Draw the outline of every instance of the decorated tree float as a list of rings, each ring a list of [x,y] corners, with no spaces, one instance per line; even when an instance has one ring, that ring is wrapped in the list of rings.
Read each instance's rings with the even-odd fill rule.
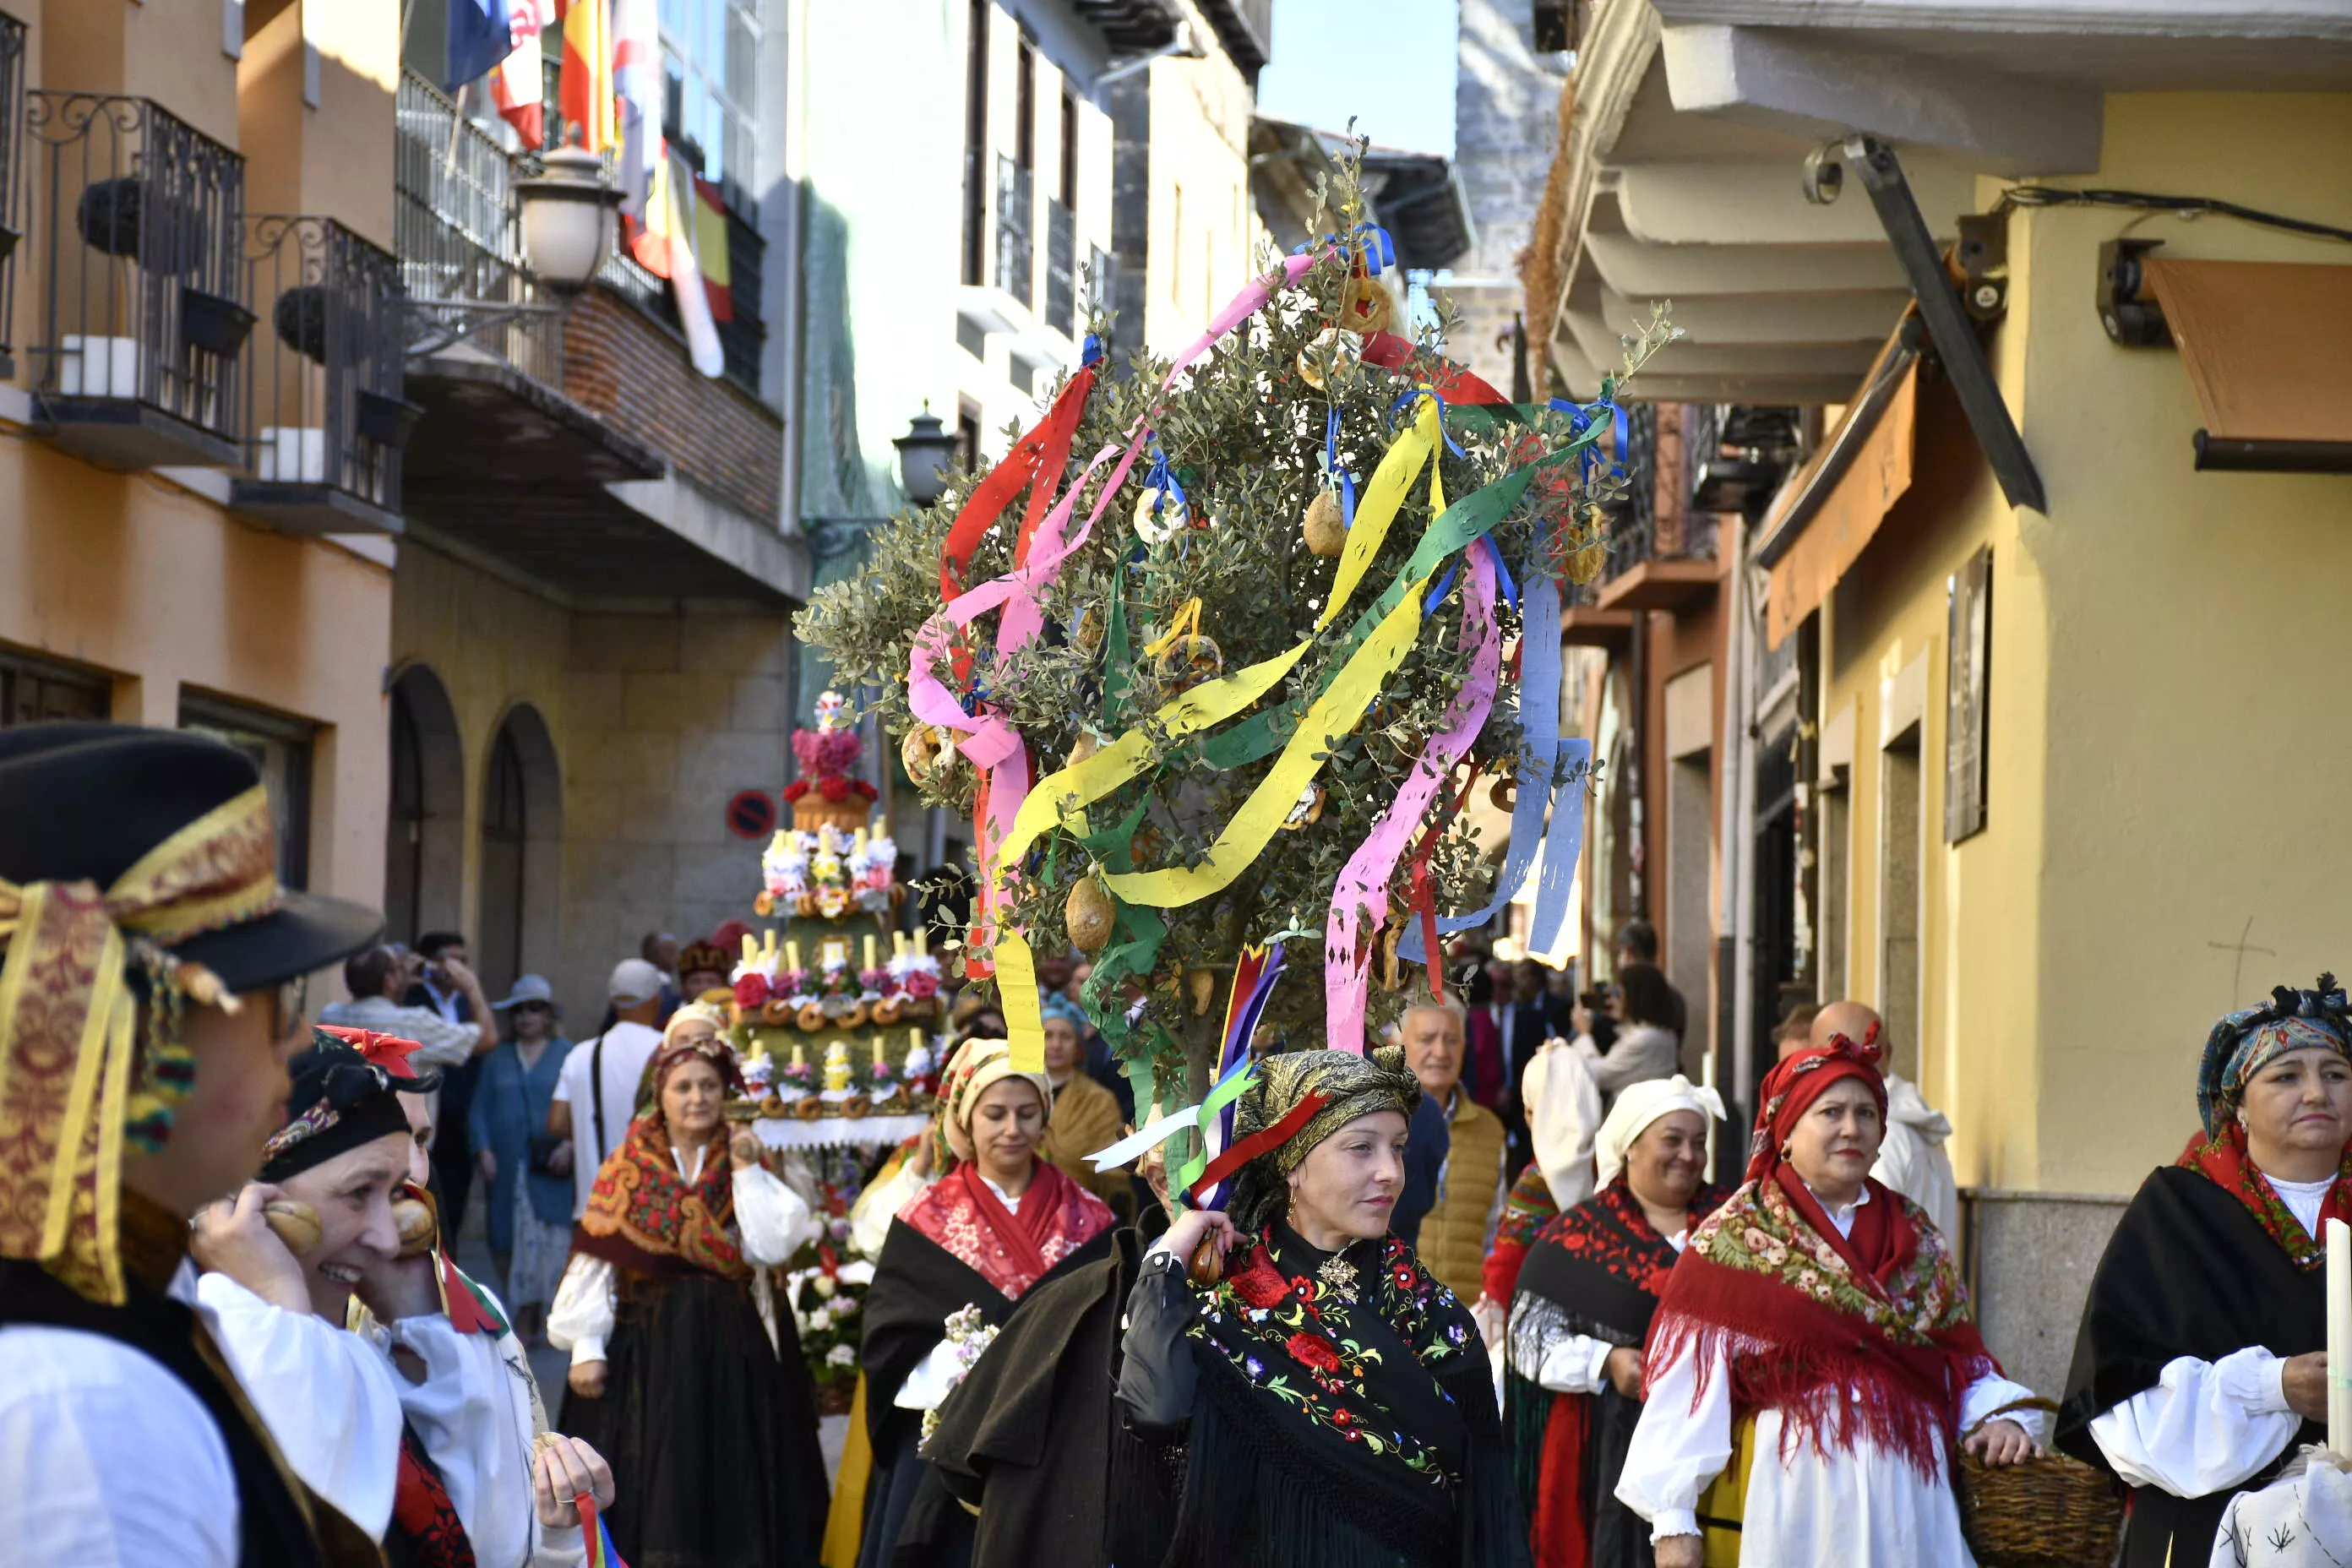
[[[1558,735],[1561,588],[1598,575],[1610,508],[1624,495],[1620,382],[1590,405],[1514,405],[1438,353],[1439,332],[1393,332],[1387,238],[1364,224],[1349,164],[1327,192],[1330,237],[1269,265],[1173,363],[1141,358],[1115,378],[1095,351],[1001,461],[955,479],[940,502],[881,532],[866,573],[819,592],[797,626],[842,675],[871,690],[924,801],[972,817],[979,898],[953,964],[999,990],[1019,1061],[1043,1060],[1034,952],[1078,949],[1094,963],[1083,1001],[1146,1104],[1189,1105],[1244,1069],[1247,1036],[1360,1050],[1413,984],[1441,985],[1443,937],[1484,922],[1513,894],[1549,835],[1538,922],[1564,921],[1588,776],[1586,743]],[[1234,981],[1245,952],[1276,943],[1323,984],[1249,996]],[[1460,811],[1474,789],[1496,790],[1513,813],[1508,858],[1493,866]],[[1627,342],[1627,374],[1674,335],[1661,310]],[[1250,959],[1244,981],[1262,993],[1276,966]]]

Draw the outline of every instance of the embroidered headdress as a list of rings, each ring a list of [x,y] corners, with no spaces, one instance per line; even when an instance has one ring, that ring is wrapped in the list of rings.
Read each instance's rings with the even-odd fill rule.
[[[269,1138],[260,1175],[262,1182],[278,1183],[379,1138],[411,1131],[400,1094],[429,1092],[441,1082],[437,1071],[419,1075],[407,1060],[416,1043],[371,1031],[315,1026],[310,1047],[289,1059],[289,1121]]]
[[[2352,1003],[2331,973],[2323,973],[2310,991],[2277,985],[2267,1004],[2225,1015],[2210,1031],[2200,1061],[2198,1083],[2198,1109],[2207,1136],[2217,1136],[2223,1124],[2234,1119],[2247,1083],[2276,1058],[2296,1050],[2316,1047],[2352,1058]]]
[[[1349,1122],[1378,1111],[1395,1110],[1410,1120],[1423,1093],[1418,1079],[1405,1068],[1402,1048],[1381,1046],[1365,1056],[1326,1047],[1266,1056],[1255,1067],[1256,1082],[1236,1103],[1234,1136],[1236,1150],[1255,1141],[1262,1147],[1237,1176],[1231,1215],[1244,1231],[1254,1232],[1280,1213],[1286,1198],[1286,1178],[1312,1150]]]

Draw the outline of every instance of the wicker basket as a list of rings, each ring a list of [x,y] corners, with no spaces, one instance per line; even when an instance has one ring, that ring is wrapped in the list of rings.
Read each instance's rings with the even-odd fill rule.
[[[2112,1479],[2088,1464],[2057,1454],[2009,1466],[1993,1467],[1964,1450],[1958,1459],[1958,1497],[1964,1535],[1981,1568],[2105,1568],[2115,1560],[2124,1511]],[[2017,1401],[1992,1413],[1987,1422],[2021,1408],[2057,1412],[2055,1402],[2037,1398]]]

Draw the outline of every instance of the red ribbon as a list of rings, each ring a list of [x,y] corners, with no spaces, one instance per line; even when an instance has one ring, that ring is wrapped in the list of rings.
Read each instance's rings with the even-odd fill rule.
[[[1483,765],[1473,762],[1459,791],[1442,800],[1438,815],[1423,837],[1410,866],[1411,905],[1422,926],[1425,978],[1431,996],[1439,1003],[1446,1001],[1443,982],[1444,957],[1440,942],[1429,867],[1435,845],[1465,804]]]
[[[1328,1102],[1328,1097],[1317,1091],[1306,1095],[1291,1111],[1275,1124],[1236,1142],[1213,1161],[1187,1191],[1195,1200],[1260,1155],[1271,1152],[1297,1133]]]
[[[981,480],[958,514],[941,548],[940,595],[943,605],[961,595],[973,551],[1024,485],[1031,489],[1028,505],[1014,542],[1014,566],[1024,564],[1034,533],[1057,494],[1078,419],[1097,376],[1092,365],[1083,367],[1067,383],[1045,418],[1020,437],[1003,459]],[[959,685],[971,679],[970,648],[959,646],[952,663]]]

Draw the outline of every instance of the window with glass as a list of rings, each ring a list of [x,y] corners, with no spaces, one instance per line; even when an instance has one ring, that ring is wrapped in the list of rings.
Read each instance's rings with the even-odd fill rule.
[[[189,692],[182,697],[179,726],[185,731],[209,735],[242,751],[253,761],[266,786],[279,840],[278,878],[287,889],[306,889],[313,752],[318,727],[306,721],[213,696]]]
[[[665,135],[692,162],[698,163],[704,177],[719,185],[729,208],[748,217],[753,213],[756,174],[758,57],[761,40],[756,0],[660,0],[658,12],[665,75]]]
[[[58,721],[105,721],[111,715],[111,679],[104,675],[0,649],[0,728]]]

